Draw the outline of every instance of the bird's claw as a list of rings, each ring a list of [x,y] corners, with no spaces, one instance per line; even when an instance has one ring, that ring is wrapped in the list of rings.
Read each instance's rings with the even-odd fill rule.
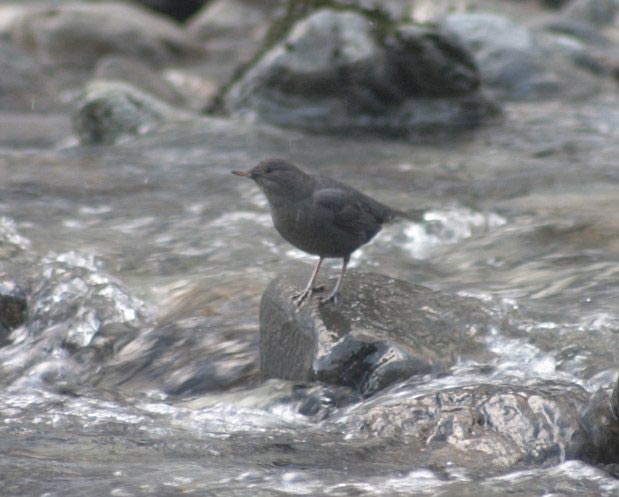
[[[306,289],[303,291],[292,296],[292,301],[296,303],[297,307],[300,307],[305,299],[312,294],[324,291],[325,285],[321,285]],[[325,299],[320,299],[323,300]]]
[[[331,302],[335,305],[337,305],[339,297],[339,292],[334,292],[328,296],[323,298],[319,300],[319,305],[324,305]]]
[[[297,307],[300,307],[303,302],[307,297],[309,295],[312,293],[311,288],[297,294],[293,295],[291,300],[296,303]]]

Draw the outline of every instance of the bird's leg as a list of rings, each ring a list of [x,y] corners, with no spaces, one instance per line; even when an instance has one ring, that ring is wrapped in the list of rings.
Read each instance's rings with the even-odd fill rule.
[[[344,257],[341,272],[333,290],[327,297],[321,299],[320,303],[323,304],[327,303],[331,301],[335,304],[337,304],[337,300],[341,289],[343,280],[350,258],[349,254],[348,256]]]
[[[312,293],[315,291],[313,285],[320,269],[323,259],[324,258],[320,257],[313,271],[309,281],[306,287],[301,293],[295,294],[292,298],[293,301],[297,301],[297,306],[300,306],[305,299]]]

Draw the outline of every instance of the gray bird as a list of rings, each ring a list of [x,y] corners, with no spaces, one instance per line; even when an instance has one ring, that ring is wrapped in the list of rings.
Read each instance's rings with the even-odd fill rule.
[[[341,258],[343,262],[340,275],[331,293],[320,301],[321,303],[332,302],[336,303],[351,254],[357,249],[371,240],[380,230],[383,224],[398,216],[408,217],[408,215],[390,208],[349,186],[328,177],[307,174],[289,162],[281,159],[271,158],[263,161],[249,171],[231,171],[235,175],[249,178],[255,181],[267,197],[274,226],[283,238],[302,251],[320,257],[304,290],[293,297],[299,307],[305,299],[315,291],[314,284],[324,258]]]

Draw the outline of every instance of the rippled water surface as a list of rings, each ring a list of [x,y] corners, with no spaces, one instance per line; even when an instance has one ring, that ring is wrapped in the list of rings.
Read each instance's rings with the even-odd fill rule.
[[[0,150],[0,256],[7,280],[28,286],[32,296],[27,324],[13,331],[10,344],[0,349],[0,466],[4,495],[289,495],[497,495],[571,495],[619,495],[618,482],[596,469],[578,461],[486,478],[455,466],[447,471],[412,467],[388,438],[359,438],[347,421],[348,409],[322,393],[320,385],[295,385],[277,380],[261,383],[258,377],[258,303],[265,285],[278,273],[301,268],[309,273],[313,260],[280,240],[272,227],[265,200],[254,185],[230,174],[231,169],[247,168],[268,155],[286,156],[310,170],[342,179],[399,209],[419,212],[419,222],[395,222],[353,257],[352,268],[379,272],[444,291],[479,298],[509,325],[490,334],[488,345],[495,357],[487,364],[459,363],[450,375],[397,385],[394,389],[353,405],[387,402],[396,395],[416,396],[433,389],[476,383],[525,383],[544,378],[574,382],[592,392],[616,380],[619,344],[618,284],[619,278],[619,102],[614,95],[580,103],[519,103],[507,107],[503,122],[456,139],[430,144],[367,138],[322,137],[231,122],[187,124],[114,147]],[[311,389],[328,416],[305,415],[303,405]]]

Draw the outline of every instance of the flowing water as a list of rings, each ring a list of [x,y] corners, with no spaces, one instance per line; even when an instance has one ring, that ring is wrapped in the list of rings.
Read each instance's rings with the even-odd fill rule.
[[[27,323],[13,332],[9,343],[0,349],[0,495],[90,496],[179,495],[410,495],[479,496],[520,495],[619,496],[619,482],[597,469],[579,461],[498,475],[479,475],[455,466],[439,470],[411,466],[393,439],[359,436],[348,416],[368,402],[387,405],[394,395],[412,396],[457,385],[484,383],[528,384],[546,378],[576,383],[592,393],[615,382],[619,353],[619,165],[619,98],[612,94],[585,101],[508,104],[503,121],[454,139],[434,143],[372,138],[323,137],[222,120],[188,123],[112,147],[37,146],[3,147],[0,151],[0,259],[4,286],[15,280],[31,294]],[[352,268],[383,273],[447,292],[472,296],[485,302],[510,325],[494,331],[487,341],[494,358],[488,364],[460,363],[447,375],[410,380],[353,405],[340,405],[332,389],[321,385],[302,385],[276,380],[260,383],[258,365],[258,308],[262,290],[276,274],[302,267],[309,274],[313,260],[282,241],[272,227],[265,200],[253,184],[229,173],[272,155],[288,157],[309,170],[330,175],[358,187],[398,209],[424,211],[418,222],[395,222],[353,257]],[[308,414],[308,398],[319,406]],[[336,260],[325,269],[336,271]]]

